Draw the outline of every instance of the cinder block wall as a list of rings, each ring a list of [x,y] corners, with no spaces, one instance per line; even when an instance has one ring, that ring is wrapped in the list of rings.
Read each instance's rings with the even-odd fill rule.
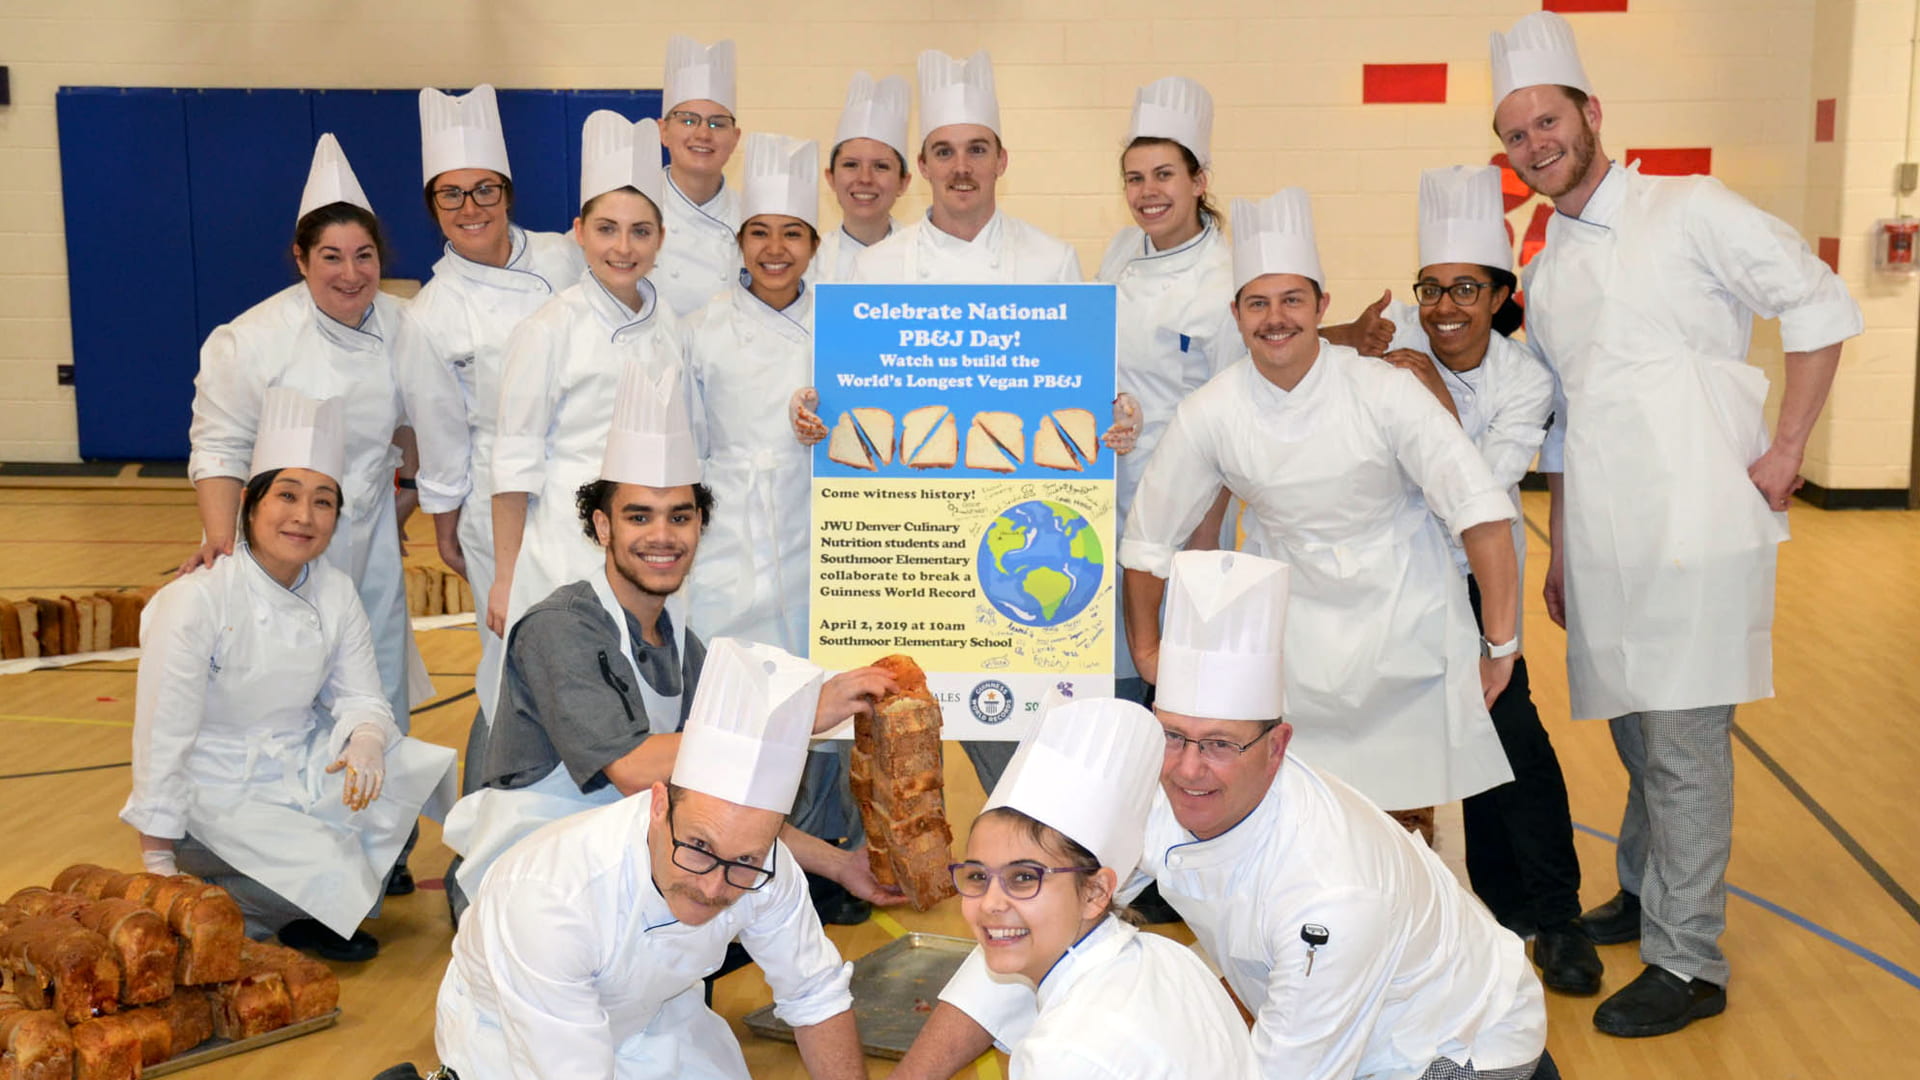
[[[1126,223],[1116,167],[1134,87],[1169,73],[1201,78],[1216,96],[1215,190],[1220,202],[1296,184],[1312,190],[1335,316],[1343,319],[1386,288],[1404,290],[1415,268],[1415,192],[1421,167],[1486,162],[1498,148],[1489,130],[1486,36],[1539,6],[1538,0],[1352,0],[1339,6],[1255,0],[1193,0],[1175,7],[1140,0],[942,3],[931,0],[606,4],[598,0],[346,2],[323,6],[295,0],[10,0],[0,18],[0,63],[11,64],[15,105],[0,111],[0,460],[73,460],[77,455],[71,390],[55,386],[55,366],[71,359],[53,97],[60,84],[385,87],[495,85],[553,87],[659,86],[666,36],[733,37],[741,55],[740,118],[746,127],[828,140],[852,71],[909,76],[918,50],[993,51],[1012,165],[1001,187],[1004,208],[1076,243],[1090,275],[1112,231]],[[1885,215],[1864,177],[1896,159],[1905,134],[1904,59],[1892,73],[1859,60],[1868,42],[1903,53],[1910,32],[1889,0],[1630,0],[1627,11],[1572,15],[1605,110],[1603,137],[1609,150],[1709,148],[1713,173],[1766,209],[1811,232],[1810,216],[1843,239],[1839,257],[1851,283],[1864,287],[1865,219]],[[1913,365],[1914,292],[1903,283],[1874,298],[1875,358],[1856,440],[1851,369],[1813,475],[1828,486],[1904,486]],[[1366,65],[1445,64],[1437,91],[1429,69],[1414,94],[1444,101],[1368,102]],[[127,287],[169,270],[170,253],[143,249],[138,222],[127,223]],[[1812,143],[1815,96],[1842,97],[1840,145]],[[1757,334],[1756,360],[1778,367],[1777,335]],[[1861,159],[1856,167],[1814,175],[1821,154]],[[1817,56],[1823,61],[1842,85],[1814,87]],[[1864,129],[1872,111],[1873,146],[1847,144],[1850,132]],[[902,209],[918,214],[926,195],[917,182]],[[1845,214],[1834,220],[1834,192],[1845,182]],[[1393,71],[1374,86],[1395,97]],[[1898,75],[1899,101],[1880,101]]]

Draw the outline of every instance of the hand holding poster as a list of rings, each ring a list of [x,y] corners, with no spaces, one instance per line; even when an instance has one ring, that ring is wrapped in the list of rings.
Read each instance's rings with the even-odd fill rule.
[[[891,652],[910,653],[928,673],[929,687],[942,703],[947,739],[1018,739],[1048,687],[1066,681],[1080,697],[1111,694],[1115,601],[1113,453],[1101,444],[1114,396],[1114,292],[1110,285],[985,286],[826,285],[816,299],[815,382],[829,436],[814,449],[812,660],[830,669],[861,666]]]

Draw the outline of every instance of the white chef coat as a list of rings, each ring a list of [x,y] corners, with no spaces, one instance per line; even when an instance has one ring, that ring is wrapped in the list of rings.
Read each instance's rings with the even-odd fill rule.
[[[776,1016],[795,1028],[816,1025],[851,1008],[851,965],[843,962],[810,904],[804,876],[785,845],[775,842],[774,878],[698,928],[678,923],[653,881],[647,840],[653,795],[646,792],[549,825],[513,848],[492,870],[460,926],[437,1003],[436,1044],[441,1060],[467,1080],[588,1080],[746,1079],[747,1069],[727,1023],[704,1005],[702,979],[721,965],[727,945],[737,934],[773,990]]]
[[[1414,305],[1394,301],[1384,313],[1397,327],[1387,351],[1406,348],[1429,355],[1454,404],[1463,429],[1477,446],[1496,482],[1506,487],[1516,511],[1512,529],[1516,555],[1517,581],[1523,583],[1526,546],[1525,520],[1521,513],[1519,485],[1540,449],[1553,408],[1554,384],[1552,375],[1529,345],[1497,333],[1490,334],[1487,351],[1479,366],[1467,372],[1454,372],[1434,356]],[[1471,573],[1464,549],[1455,539],[1451,543],[1456,568],[1463,575]]]
[[[517,326],[506,343],[493,452],[493,488],[496,493],[529,492],[526,523],[509,597],[508,625],[561,585],[603,573],[606,554],[584,534],[576,506],[577,488],[600,477],[619,380],[626,365],[637,362],[657,371],[661,365],[680,364],[680,327],[647,278],[640,281],[641,309],[637,314],[614,296],[590,272]]]
[[[929,216],[921,218],[860,253],[856,260],[852,281],[867,283],[927,283],[950,284],[1007,283],[1030,284],[1077,283],[1083,280],[1075,250],[1069,245],[1020,220],[997,211],[973,241],[964,241],[934,226]]]
[[[741,223],[738,200],[732,188],[724,184],[710,201],[697,205],[677,187],[669,170],[665,177],[664,204],[660,208],[665,229],[662,246],[649,277],[675,316],[685,317],[702,308],[713,296],[729,287],[743,264],[737,236]]]
[[[433,269],[433,276],[407,306],[408,314],[420,325],[433,353],[457,378],[472,450],[471,489],[462,509],[458,533],[470,586],[482,606],[494,581],[491,499],[491,459],[505,343],[513,328],[563,289],[578,281],[585,269],[581,249],[569,234],[531,232],[509,225],[510,255],[506,267],[496,267],[468,260],[448,245]],[[478,621],[481,651],[475,677],[475,690],[484,715],[494,715],[504,645],[482,617]]]
[[[1142,229],[1132,226],[1121,229],[1110,244],[1099,268],[1098,280],[1116,285],[1116,388],[1133,396],[1141,407],[1141,427],[1134,450],[1115,459],[1117,527],[1122,533],[1138,482],[1176,407],[1185,397],[1247,352],[1231,310],[1233,295],[1230,245],[1210,218],[1199,235],[1169,251],[1155,251]],[[1138,678],[1123,625],[1115,636],[1115,677]]]
[[[854,268],[860,254],[870,247],[848,234],[843,225],[822,236],[820,246],[809,266],[808,279],[815,282],[846,282],[854,280]],[[897,221],[890,218],[887,238],[895,234],[901,227]]]
[[[1446,538],[1479,523],[1513,519],[1515,510],[1456,421],[1413,375],[1323,340],[1317,360],[1292,392],[1280,390],[1243,359],[1181,403],[1140,484],[1119,552],[1122,566],[1166,577],[1173,556],[1223,484],[1246,502],[1261,531],[1266,555],[1292,565],[1291,592],[1284,646],[1289,719],[1298,751],[1388,809],[1423,807],[1459,799],[1508,781],[1512,774],[1482,698],[1478,666],[1480,641],[1463,582],[1451,567]]]
[[[431,355],[418,327],[403,316],[400,301],[378,292],[358,328],[344,325],[318,310],[305,283],[295,283],[214,330],[202,347],[191,426],[190,478],[230,477],[246,482],[265,391],[272,386],[289,386],[317,399],[341,398],[345,407],[347,454],[339,526],[323,558],[354,580],[370,623],[381,680],[402,732],[408,729],[411,700],[406,671],[410,637],[392,482],[401,455],[391,441],[396,428],[412,424],[421,456],[417,485],[421,510],[441,514],[460,506],[467,494],[470,450],[455,382]]]
[[[119,818],[146,835],[177,840],[191,834],[240,873],[264,885],[346,937],[371,910],[419,815],[441,818],[454,797],[454,751],[401,736],[381,686],[367,619],[347,574],[316,559],[289,590],[268,575],[241,542],[233,554],[164,586],[143,611],[133,746],[133,787]],[[342,805],[345,772],[328,773],[354,729],[373,725],[386,741],[387,775],[379,798],[358,813]]]
[[[1356,791],[1289,754],[1262,802],[1242,821],[1213,840],[1199,841],[1179,825],[1164,795],[1157,792],[1148,818],[1143,866],[1121,893],[1131,897],[1152,878],[1255,1018],[1251,1040],[1261,1076],[1281,1080],[1412,1080],[1440,1056],[1486,1070],[1524,1066],[1545,1050],[1546,1018],[1542,989],[1519,939],[1498,924],[1482,904],[1459,885],[1440,858]],[[940,996],[986,1028],[1002,1045],[1017,1046],[1034,1022],[1034,996],[1025,984],[992,976],[976,949]],[[1327,940],[1311,954],[1301,931],[1310,924],[1323,929]]]
[[[695,436],[703,461],[702,476],[720,509],[703,534],[687,588],[691,629],[706,641],[723,635],[774,645],[797,655],[807,654],[811,519],[811,451],[796,440],[784,418],[791,393],[810,384],[813,358],[813,292],[803,286],[798,298],[784,310],[775,310],[749,292],[744,269],[731,288],[715,297],[686,324],[686,361],[694,392]]]
[[[1753,317],[1778,318],[1785,351],[1813,351],[1861,333],[1862,314],[1836,275],[1814,256],[1797,233],[1708,177],[1649,178],[1615,164],[1576,218],[1554,214],[1544,250],[1525,268],[1529,339],[1552,368],[1563,398],[1542,454],[1542,471],[1564,471],[1567,662],[1572,713],[1583,718],[1733,704],[1771,696],[1771,631],[1777,543],[1787,538],[1786,514],[1772,512],[1745,472],[1769,444],[1763,409],[1768,380],[1746,361]]]
[[[1040,980],[1033,1004],[1038,1008],[1030,1029],[1011,1049],[1010,1080],[1184,1080],[1191,1077],[1251,1080],[1259,1075],[1246,1025],[1216,977],[1192,951],[1164,937],[1142,932],[1110,915],[1078,941]]]

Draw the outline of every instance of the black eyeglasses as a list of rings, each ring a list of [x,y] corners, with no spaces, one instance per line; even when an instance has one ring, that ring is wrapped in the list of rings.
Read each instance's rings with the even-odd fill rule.
[[[1449,295],[1457,305],[1464,307],[1474,306],[1481,291],[1493,287],[1494,282],[1467,280],[1444,286],[1433,282],[1420,282],[1413,285],[1412,290],[1420,306],[1434,306],[1443,294]]]
[[[1192,739],[1170,729],[1163,729],[1166,754],[1178,754],[1183,752],[1186,745],[1190,743],[1197,747],[1203,760],[1215,763],[1227,763],[1242,755],[1270,731],[1271,726],[1243,744],[1216,738]]]
[[[706,875],[721,867],[726,884],[744,891],[757,891],[773,879],[775,869],[772,864],[777,855],[777,846],[769,855],[770,866],[763,868],[750,863],[723,859],[706,849],[677,840],[674,830],[671,809],[668,814],[669,832],[672,845],[671,860],[676,867],[695,875]]]
[[[1010,898],[1023,900],[1035,897],[1049,874],[1096,872],[1097,867],[1047,867],[1024,861],[1011,863],[996,870],[976,861],[950,863],[948,868],[955,888],[962,896],[977,898],[986,894],[993,880],[999,880],[1003,889]]]
[[[724,131],[732,129],[736,122],[734,117],[724,114],[703,115],[689,110],[677,110],[668,113],[667,120],[685,128],[693,128],[703,124],[713,131]]]
[[[491,207],[500,203],[506,190],[503,184],[490,181],[484,181],[469,190],[453,186],[440,187],[433,191],[434,203],[443,210],[459,211],[469,197],[479,207]]]

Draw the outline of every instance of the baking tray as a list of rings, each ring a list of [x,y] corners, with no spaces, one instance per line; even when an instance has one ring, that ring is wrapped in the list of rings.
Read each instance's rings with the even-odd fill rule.
[[[335,1026],[341,1014],[337,1007],[327,1014],[303,1021],[257,1036],[239,1040],[211,1039],[186,1052],[144,1069],[139,1074],[144,1078],[162,1077],[190,1068],[272,1045]]]
[[[916,999],[928,1006],[936,1005],[938,995],[975,945],[974,939],[914,932],[897,939],[855,961],[851,984],[855,1019],[865,1054],[894,1061],[902,1058],[925,1023],[930,1011],[915,1010]],[[759,1036],[794,1043],[794,1030],[774,1016],[774,1006],[768,1005],[744,1017],[746,1027]]]

